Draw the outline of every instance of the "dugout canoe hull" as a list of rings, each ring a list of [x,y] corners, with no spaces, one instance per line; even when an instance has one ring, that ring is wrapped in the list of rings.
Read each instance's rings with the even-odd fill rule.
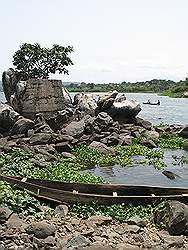
[[[179,200],[183,202],[188,202],[188,189],[183,187],[182,188],[172,187],[143,186],[133,186],[121,184],[94,184],[74,183],[70,183],[55,181],[26,178],[10,176],[0,176],[0,180],[5,181],[22,189],[24,189],[32,193],[33,195],[47,199],[52,200],[59,202],[63,202],[74,203],[74,202],[89,203],[94,201],[100,204],[104,204],[123,203],[127,204],[130,203],[151,203],[155,201],[167,199],[174,199]]]

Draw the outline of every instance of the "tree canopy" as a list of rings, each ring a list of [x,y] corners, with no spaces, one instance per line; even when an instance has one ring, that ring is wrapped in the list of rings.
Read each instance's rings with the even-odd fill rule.
[[[49,78],[49,73],[55,74],[56,72],[60,74],[63,73],[68,74],[67,66],[74,64],[69,57],[68,58],[69,53],[73,52],[73,47],[69,46],[65,47],[55,44],[50,48],[41,47],[41,45],[37,43],[33,44],[25,43],[21,45],[19,50],[14,53],[13,58],[13,65],[15,66],[15,70],[21,80],[26,80],[30,78]]]

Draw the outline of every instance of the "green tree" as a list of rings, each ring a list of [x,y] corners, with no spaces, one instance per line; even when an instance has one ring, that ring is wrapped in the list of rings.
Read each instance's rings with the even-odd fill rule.
[[[13,58],[13,65],[15,66],[15,70],[21,80],[26,80],[30,78],[49,78],[49,73],[55,74],[56,72],[60,73],[68,74],[66,67],[74,64],[68,56],[69,53],[73,52],[73,47],[69,46],[65,47],[55,44],[50,48],[41,47],[39,43],[31,44],[25,43],[21,45],[19,50],[14,53]]]

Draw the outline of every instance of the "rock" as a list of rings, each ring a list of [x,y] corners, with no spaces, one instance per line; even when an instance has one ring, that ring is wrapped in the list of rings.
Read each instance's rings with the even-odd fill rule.
[[[174,179],[178,177],[178,178],[182,178],[180,176],[170,171],[165,170],[165,171],[162,172],[162,174],[164,174],[167,178],[172,179]]]
[[[34,122],[31,120],[23,117],[23,118],[18,119],[13,126],[11,130],[11,134],[25,134],[28,130],[33,128],[34,126]]]
[[[71,153],[67,152],[63,152],[61,153],[63,157],[68,159],[71,158],[75,158],[75,156]]]
[[[65,134],[61,134],[59,135],[58,135],[56,139],[56,143],[63,142],[72,142],[74,138],[72,136]]]
[[[148,130],[143,133],[143,134],[146,138],[151,140],[155,140],[159,139],[159,135],[160,136],[158,132],[154,131],[148,131]]]
[[[35,145],[44,144],[48,144],[53,143],[56,137],[56,134],[52,133],[35,133],[37,134],[33,134],[30,139],[29,142],[30,144]]]
[[[60,130],[63,126],[63,125],[68,123],[72,121],[74,117],[74,112],[72,108],[68,108],[68,107],[63,110],[59,111],[57,111],[57,113],[51,116],[47,119],[47,122],[54,131]]]
[[[13,213],[10,217],[6,223],[6,224],[9,229],[13,229],[22,230],[22,232],[25,227],[26,229],[27,224],[21,219],[17,216],[19,215]]]
[[[167,202],[166,222],[167,229],[170,234],[173,235],[179,235],[183,234],[188,235],[188,206],[178,201],[173,200]]]
[[[72,150],[71,146],[68,141],[66,142],[62,142],[55,144],[55,148],[57,152],[61,153],[66,152],[64,153],[68,152],[71,152],[71,148]]]
[[[6,207],[2,207],[1,209],[0,207],[0,224],[5,223],[11,215],[13,213],[10,209]]]
[[[15,111],[14,111],[12,107],[6,104],[0,103],[0,132],[8,132],[16,122],[19,118],[21,118],[20,114]]]
[[[29,234],[33,234],[35,237],[43,239],[51,235],[53,235],[56,229],[54,225],[53,224],[46,221],[41,221],[39,222],[34,222],[27,226],[26,228],[26,232]]]
[[[94,121],[95,124],[98,125],[101,130],[106,131],[107,131],[112,124],[113,124],[113,120],[107,113],[103,112],[102,112],[100,113],[99,113]]]
[[[141,143],[140,141],[141,145],[143,145],[149,148],[156,148],[157,146],[152,140],[148,139],[143,139],[142,141],[141,139]]]
[[[112,220],[113,219],[109,216],[95,215],[97,216],[92,216],[88,218],[88,222],[93,223],[91,224],[101,225],[105,225],[111,222]]]
[[[179,236],[171,236],[167,233],[169,232],[163,231],[162,231],[158,233],[158,235],[164,243],[165,245],[165,249],[169,249],[174,247],[179,249],[179,248],[183,247],[184,243],[184,241],[183,237]]]
[[[68,213],[68,207],[65,205],[58,205],[55,209],[54,214],[59,217],[61,218],[65,217]]]
[[[134,216],[130,218],[127,220],[127,223],[130,225],[136,225],[141,227],[145,227],[147,225],[147,221],[137,216]]]
[[[185,138],[188,138],[188,125],[187,125],[182,129],[180,130],[179,135]]]
[[[135,124],[144,128],[147,130],[150,130],[152,127],[152,123],[148,121],[138,117],[136,119],[136,123]]]
[[[119,137],[119,144],[123,146],[126,145],[132,145],[132,136],[125,134],[120,134]]]
[[[100,111],[104,111],[111,107],[114,102],[116,97],[118,94],[119,93],[115,90],[113,91],[111,91],[107,93],[100,97],[99,98],[98,103],[97,101],[98,108]]]
[[[68,241],[66,245],[67,248],[75,249],[79,249],[87,246],[90,245],[90,241],[85,237],[82,235],[78,235],[78,236],[71,238],[73,239],[68,240]]]
[[[84,132],[85,124],[83,120],[79,120],[81,121],[74,121],[67,125],[62,131],[63,133],[73,137],[77,137],[82,135]]]
[[[135,101],[131,100],[125,100],[121,102],[117,102],[115,101],[111,107],[106,111],[115,121],[123,122],[127,120],[126,119],[134,117],[141,111],[141,108],[139,103]]]
[[[14,94],[16,89],[16,85],[18,81],[18,78],[15,73],[14,69],[10,68],[8,70],[3,72],[2,77],[2,81],[3,89],[7,102],[10,103],[11,94],[12,95]]]
[[[124,228],[125,232],[136,233],[138,233],[140,230],[140,226],[134,225],[125,225]]]
[[[136,249],[139,249],[139,247],[135,245],[132,245],[128,243],[120,243],[117,245],[117,249],[120,250]]]
[[[100,142],[94,141],[88,146],[91,148],[97,149],[99,152],[105,155],[115,155],[115,150],[106,146],[106,145]]]
[[[74,96],[74,101],[73,105],[76,107],[76,111],[75,111],[78,115],[79,117],[79,113],[77,111],[81,112],[80,117],[77,118],[80,118],[84,116],[82,115],[86,115],[88,114],[92,116],[96,115],[95,114],[95,109],[97,108],[97,104],[95,100],[92,96],[87,94],[87,95],[83,93],[79,93]]]
[[[26,81],[25,86],[25,91],[22,98],[19,98],[19,113],[20,113],[25,117],[26,117],[30,119],[34,119],[35,115],[39,113],[43,114],[44,118],[47,119],[65,108],[66,108],[67,98],[65,98],[63,85],[61,80],[38,79],[37,79],[30,79]]]
[[[47,167],[48,163],[45,161],[41,159],[39,160],[31,158],[33,159],[29,160],[34,164],[34,166],[42,168]]]

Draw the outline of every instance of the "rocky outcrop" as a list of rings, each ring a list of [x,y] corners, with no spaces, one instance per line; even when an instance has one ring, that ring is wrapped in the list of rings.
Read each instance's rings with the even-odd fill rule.
[[[180,234],[188,235],[188,206],[178,201],[172,200],[174,201],[168,201],[167,203],[166,220],[167,230],[168,230],[170,234],[175,235],[182,235]]]
[[[20,82],[13,69],[9,69],[8,71],[3,72],[2,80],[3,82],[3,88],[7,102],[16,111],[20,114],[27,118],[33,119],[37,113],[41,113],[47,118],[66,108],[67,106],[71,105],[72,101],[70,95],[67,90],[63,86],[61,80],[36,79],[30,79],[26,81],[21,81]]]
[[[124,94],[122,97],[117,97],[118,93],[117,91],[111,91],[113,92],[109,92],[98,99],[98,106],[96,111],[99,112],[103,111],[108,113],[114,120],[120,121],[124,121],[130,118],[134,118],[141,110],[140,104],[138,102],[131,100],[127,100]]]
[[[92,116],[96,115],[95,114],[95,109],[97,108],[97,104],[96,101],[91,95],[87,94],[87,95],[83,93],[79,93],[74,96],[74,100],[73,104],[75,107],[75,112],[78,117],[78,118],[82,118],[83,116],[88,114]]]

